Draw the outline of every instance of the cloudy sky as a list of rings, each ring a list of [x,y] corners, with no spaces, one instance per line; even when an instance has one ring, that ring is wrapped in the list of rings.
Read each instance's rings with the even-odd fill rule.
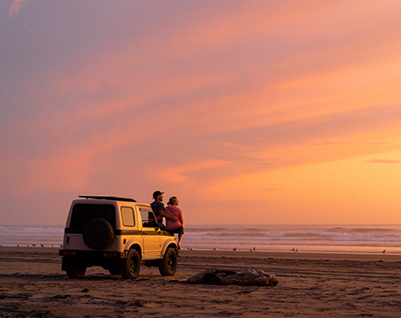
[[[170,1],[40,0],[2,0],[0,6],[0,225],[64,225],[70,202],[79,195],[111,195],[129,197],[148,203],[154,190],[166,191],[165,197],[178,196],[187,224],[338,224],[401,223],[401,2],[397,0],[276,1],[174,0]]]

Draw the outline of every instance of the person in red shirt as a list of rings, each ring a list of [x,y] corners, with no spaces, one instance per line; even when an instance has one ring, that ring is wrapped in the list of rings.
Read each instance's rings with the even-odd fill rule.
[[[180,248],[181,242],[183,238],[184,234],[184,230],[183,225],[184,223],[183,214],[182,210],[178,207],[179,203],[179,201],[176,196],[175,198],[174,196],[169,199],[168,206],[164,209],[165,213],[169,215],[171,218],[176,217],[177,219],[176,221],[168,218],[166,218],[166,225],[165,230],[171,233],[177,233],[178,235],[178,248]]]

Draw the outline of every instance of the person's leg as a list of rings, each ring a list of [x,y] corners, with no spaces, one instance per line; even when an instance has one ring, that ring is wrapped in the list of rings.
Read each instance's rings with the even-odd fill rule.
[[[184,234],[180,234],[182,233],[178,234],[178,245],[180,249],[182,239],[183,239]]]

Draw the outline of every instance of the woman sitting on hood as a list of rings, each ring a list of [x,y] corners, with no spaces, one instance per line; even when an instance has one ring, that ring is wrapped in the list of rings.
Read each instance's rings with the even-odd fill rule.
[[[184,224],[183,214],[182,210],[178,207],[179,203],[178,198],[173,196],[169,200],[168,205],[165,209],[165,213],[166,213],[170,216],[175,217],[179,220],[176,221],[166,218],[166,225],[165,230],[171,233],[178,233],[178,248],[180,248],[181,242],[183,238],[184,232],[183,224]]]

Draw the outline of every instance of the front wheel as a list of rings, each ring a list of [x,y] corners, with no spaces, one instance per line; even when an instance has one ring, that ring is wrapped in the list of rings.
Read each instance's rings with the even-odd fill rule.
[[[172,248],[168,248],[165,254],[164,258],[159,261],[159,270],[162,276],[172,276],[175,274],[177,267],[177,255],[176,251]]]
[[[86,272],[86,267],[82,266],[77,266],[71,265],[67,267],[66,272],[68,277],[72,279],[78,279],[83,278]]]
[[[121,273],[122,277],[126,279],[135,279],[138,277],[140,270],[140,257],[138,253],[135,249],[131,249],[128,253],[127,258],[122,260],[123,261]]]

